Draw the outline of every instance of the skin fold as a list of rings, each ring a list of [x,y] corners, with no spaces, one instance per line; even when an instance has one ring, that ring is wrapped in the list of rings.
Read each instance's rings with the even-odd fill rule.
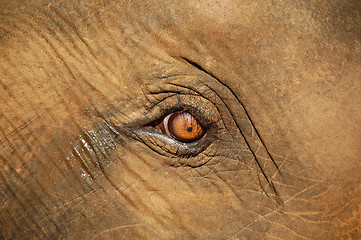
[[[0,0],[0,239],[332,239],[361,239],[361,2],[355,0],[293,1],[289,0],[203,1],[86,1]],[[170,114],[179,111],[189,112],[205,128],[206,134],[196,142],[183,143],[160,131],[157,124]]]

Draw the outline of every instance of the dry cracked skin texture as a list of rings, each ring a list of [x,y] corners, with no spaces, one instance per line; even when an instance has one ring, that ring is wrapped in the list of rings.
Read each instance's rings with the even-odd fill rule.
[[[174,1],[0,1],[0,204],[0,239],[359,239],[361,220],[361,114],[361,6],[359,1],[185,1],[181,3]],[[150,129],[151,123],[175,111],[190,111],[208,130],[203,142],[187,145]]]

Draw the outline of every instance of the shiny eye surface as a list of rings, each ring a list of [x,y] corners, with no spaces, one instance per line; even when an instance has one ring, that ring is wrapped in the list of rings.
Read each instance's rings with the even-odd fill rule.
[[[164,118],[161,125],[161,129],[168,135],[172,137],[181,142],[187,143],[196,141],[203,137],[205,133],[204,129],[202,127],[199,123],[194,116],[187,112],[177,112],[171,114]]]

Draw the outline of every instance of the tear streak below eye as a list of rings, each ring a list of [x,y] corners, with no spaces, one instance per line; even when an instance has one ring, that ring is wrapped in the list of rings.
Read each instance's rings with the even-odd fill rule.
[[[189,142],[193,142],[198,140],[204,136],[205,132],[201,125],[198,122],[190,113],[186,112],[177,112],[169,115],[164,119],[163,124],[167,134],[170,135],[179,141],[188,143]]]

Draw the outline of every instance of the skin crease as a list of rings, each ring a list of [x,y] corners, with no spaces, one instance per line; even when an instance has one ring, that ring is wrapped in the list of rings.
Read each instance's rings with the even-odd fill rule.
[[[361,3],[352,0],[312,1],[203,1],[115,1],[2,1],[0,7],[0,239],[361,239],[361,112]],[[151,123],[170,114],[174,109],[190,112],[208,129],[204,141],[194,145],[181,144],[151,131]]]

